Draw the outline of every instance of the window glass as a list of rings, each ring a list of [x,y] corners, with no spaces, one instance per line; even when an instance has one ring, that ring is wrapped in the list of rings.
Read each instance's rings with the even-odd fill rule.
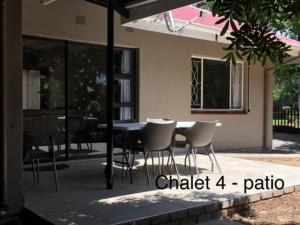
[[[23,71],[22,75],[23,83],[23,109],[27,110],[52,109],[63,109],[65,104],[64,91],[64,74],[65,68],[64,47],[64,43],[48,40],[25,39],[23,43]]]
[[[65,114],[65,46],[63,42],[45,39],[25,38],[23,40],[23,69],[22,73],[23,105],[24,112],[23,115],[23,123],[24,157],[30,154],[31,150],[37,146],[39,150],[49,152],[49,134],[55,131],[56,135],[57,147],[61,150],[65,149],[65,137],[63,132],[64,128],[64,120],[59,118],[64,118]]]
[[[87,115],[97,117],[103,123],[106,119],[106,87],[107,83],[106,78],[106,53],[105,48],[97,46],[79,44],[77,43],[69,44],[68,50],[69,75],[69,109],[78,111],[76,113],[86,114]]]
[[[229,91],[230,71],[230,67],[225,62],[216,60],[212,60],[204,59],[203,64],[203,109],[229,109]]]
[[[242,107],[242,81],[243,77],[242,76],[242,68],[243,68],[241,63],[237,63],[237,65],[235,66],[231,66],[231,109],[241,109]]]

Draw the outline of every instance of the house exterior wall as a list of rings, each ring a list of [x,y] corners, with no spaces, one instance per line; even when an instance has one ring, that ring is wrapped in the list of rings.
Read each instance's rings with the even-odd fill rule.
[[[187,120],[191,121],[204,120],[219,120],[223,127],[217,128],[214,143],[216,149],[258,148],[264,145],[264,71],[261,65],[250,66],[250,89],[249,104],[250,112],[246,114],[192,114],[190,106],[191,100],[191,56],[204,56],[218,58],[224,57],[223,44],[212,42],[157,33],[121,27],[119,15],[116,21],[115,41],[118,46],[139,48],[139,107],[138,111],[140,120],[144,121],[148,118],[162,118],[169,117],[176,120]],[[44,37],[100,44],[106,44],[106,10],[82,0],[60,0],[46,7],[42,6],[37,0],[23,0],[23,34]],[[75,16],[86,16],[86,25],[79,25],[75,23]],[[247,88],[244,88],[245,94],[245,108],[247,108]],[[245,62],[245,74],[247,74],[247,67]],[[243,86],[247,87],[247,78]]]

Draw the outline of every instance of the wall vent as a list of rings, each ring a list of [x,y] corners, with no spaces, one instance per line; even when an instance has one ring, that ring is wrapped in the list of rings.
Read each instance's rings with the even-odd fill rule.
[[[75,18],[75,23],[79,25],[85,25],[86,23],[86,18],[87,17],[83,16],[76,15]]]

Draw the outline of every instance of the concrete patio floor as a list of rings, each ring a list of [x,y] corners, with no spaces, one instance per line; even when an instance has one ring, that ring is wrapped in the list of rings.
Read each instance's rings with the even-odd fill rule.
[[[216,184],[221,176],[217,171],[211,172],[210,167],[210,161],[206,155],[199,155],[197,159],[200,170],[200,178],[210,177],[210,190],[184,190],[170,189],[160,190],[156,188],[153,175],[151,179],[151,185],[147,187],[145,173],[143,169],[143,160],[138,159],[138,166],[134,168],[134,183],[130,184],[128,179],[122,179],[120,166],[115,168],[114,182],[114,190],[105,190],[105,177],[104,173],[105,159],[94,159],[66,162],[71,166],[67,169],[58,171],[59,177],[59,192],[55,193],[53,172],[41,172],[41,179],[38,185],[33,183],[32,173],[24,170],[24,185],[25,207],[53,223],[70,225],[83,224],[119,224],[140,220],[149,223],[151,217],[151,224],[166,223],[178,219],[184,220],[195,212],[201,211],[208,213],[217,210],[223,210],[216,203],[224,202],[246,196],[252,196],[257,200],[262,199],[260,196],[273,197],[272,193],[267,190],[252,190],[244,194],[244,179],[265,179],[266,176],[284,179],[286,190],[290,187],[300,186],[300,168],[288,166],[241,159],[223,154],[216,154],[224,176],[225,186],[223,190]],[[177,154],[175,160],[182,178],[189,178],[189,169],[183,166],[184,154]],[[209,214],[211,219],[213,214]]]

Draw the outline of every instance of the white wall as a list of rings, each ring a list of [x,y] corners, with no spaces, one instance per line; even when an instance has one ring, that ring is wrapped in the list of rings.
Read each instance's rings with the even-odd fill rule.
[[[216,148],[220,149],[239,148],[254,148],[263,146],[263,106],[264,102],[263,81],[263,68],[258,65],[250,67],[250,113],[240,115],[230,114],[191,114],[190,106],[191,98],[191,56],[197,55],[221,58],[224,54],[222,44],[194,39],[180,37],[134,29],[133,31],[119,26],[119,16],[116,22],[116,45],[139,48],[140,76],[139,116],[141,121],[149,117],[169,117],[178,120],[218,120],[222,121],[222,127],[217,129],[214,143]],[[41,6],[38,0],[23,0],[23,34],[30,35],[101,44],[105,44],[106,36],[106,14],[104,8],[86,2],[82,0],[60,0],[46,7]],[[86,25],[75,25],[75,19],[77,15],[86,17]]]

